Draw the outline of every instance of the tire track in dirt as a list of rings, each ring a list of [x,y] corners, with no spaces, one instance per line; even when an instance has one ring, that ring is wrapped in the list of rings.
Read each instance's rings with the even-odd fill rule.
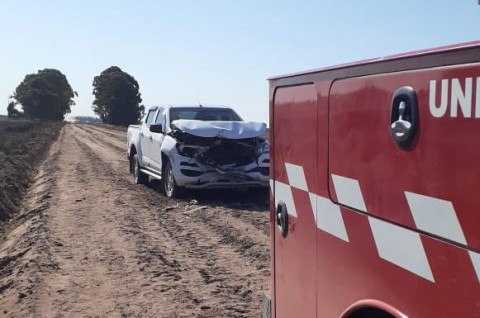
[[[139,296],[144,286],[151,283],[149,278],[139,274],[136,256],[136,246],[124,234],[120,227],[118,218],[122,219],[122,213],[115,209],[116,196],[107,195],[117,190],[115,183],[109,182],[108,178],[99,174],[95,164],[82,149],[75,135],[67,132],[68,143],[63,152],[75,152],[76,156],[61,157],[59,174],[62,178],[57,178],[58,196],[50,204],[57,209],[48,213],[48,240],[52,242],[52,254],[59,269],[49,274],[41,286],[35,312],[46,317],[59,317],[66,314],[72,316],[91,316],[119,314],[126,317],[155,317],[169,303],[163,303],[160,298],[155,302],[150,302]]]
[[[203,224],[208,225],[215,233],[221,237],[220,242],[227,242],[236,247],[236,251],[239,253],[254,265],[257,270],[263,270],[263,275],[269,275],[269,254],[264,252],[268,249],[268,241],[260,241],[248,235],[252,230],[256,230],[247,223],[242,224],[238,222],[233,223],[231,218],[226,218],[221,222],[215,221],[215,214],[222,212],[217,209],[206,209],[206,213],[198,213],[194,214],[196,220]]]
[[[215,207],[217,206],[227,208],[230,213],[228,213],[228,217],[238,221],[232,221],[235,223],[239,221],[251,226],[260,231],[267,237],[269,237],[270,227],[269,222],[266,222],[265,214],[268,213],[269,206],[268,201],[268,197],[263,193],[257,194],[252,196],[251,192],[244,195],[251,198],[252,201],[257,203],[243,203],[239,202],[232,204],[223,204],[222,202],[210,201],[207,200],[203,203]],[[203,200],[199,202],[202,204]]]
[[[0,281],[0,294],[2,287],[9,296],[0,300],[0,305],[7,304],[7,317],[68,317],[73,316],[106,317],[257,317],[261,315],[261,294],[269,289],[269,240],[263,228],[268,222],[268,214],[248,203],[222,203],[215,195],[202,197],[200,205],[191,198],[183,200],[168,200],[155,189],[153,183],[147,186],[134,185],[128,172],[128,163],[124,149],[120,149],[121,139],[89,127],[66,124],[48,159],[49,165],[44,165],[45,173],[29,196],[34,196],[29,205],[35,223],[19,229],[22,245],[17,243],[16,253],[3,257],[0,250],[0,272],[16,278]]]
[[[189,222],[188,226],[183,226],[185,219],[189,220],[188,211],[182,213],[179,220],[177,211],[169,213],[167,219],[163,210],[164,218],[160,215],[160,223],[165,231],[175,240],[173,245],[182,246],[185,250],[179,255],[186,253],[188,257],[182,264],[188,262],[192,258],[196,259],[197,267],[204,262],[203,268],[189,268],[190,272],[198,272],[205,285],[216,283],[216,287],[212,288],[210,292],[214,297],[210,305],[206,305],[202,297],[189,297],[194,299],[194,303],[204,303],[200,308],[204,310],[212,309],[220,314],[214,307],[216,303],[226,303],[224,311],[228,312],[229,317],[247,317],[251,315],[250,310],[246,309],[252,301],[252,291],[243,287],[242,282],[251,275],[252,268],[241,264],[249,264],[250,259],[244,260],[239,256],[232,259],[236,260],[229,267],[242,271],[242,276],[235,275],[227,267],[218,265],[230,261],[231,257],[219,260],[216,255],[219,249],[225,249],[228,255],[233,254],[245,246],[243,242],[232,250],[224,236],[218,237],[214,233],[207,231],[201,226],[197,226],[195,222]],[[107,165],[103,158],[99,157],[97,153],[92,151],[91,155],[96,157],[95,162],[99,165]],[[138,221],[130,216],[131,227],[138,228]],[[193,207],[189,214],[201,214],[199,207]],[[214,242],[210,241],[202,243],[198,238],[215,238]],[[159,194],[155,192],[146,200],[158,199]],[[225,284],[226,278],[240,283],[230,284]],[[265,279],[261,277],[262,289],[266,290]],[[245,285],[259,285],[258,281],[249,282]],[[176,273],[172,275],[177,281],[181,280]],[[182,290],[176,294],[188,294],[186,290]],[[150,251],[155,255],[159,253],[159,249]],[[165,198],[161,197],[160,204],[165,203]],[[173,251],[179,259],[178,249]],[[221,297],[226,297],[225,302],[220,301]],[[101,170],[107,170],[112,168],[107,166]],[[268,245],[264,252],[268,256]],[[194,285],[202,286],[202,282],[198,282]],[[189,278],[194,281],[200,277]],[[209,316],[215,313],[204,313]],[[150,204],[158,205],[154,201]],[[206,207],[200,207],[202,211]],[[235,240],[231,242],[241,242]]]
[[[98,125],[84,124],[86,125],[80,125],[83,127],[87,127],[91,129],[92,130],[99,131],[99,132],[113,136],[117,138],[124,138],[126,143],[126,135],[127,137],[126,131],[124,132],[117,131],[111,128],[108,128],[108,126]]]
[[[120,142],[120,140],[116,137],[112,139],[112,137],[108,135],[103,131],[95,129],[90,129],[92,128],[85,125],[75,125],[73,129],[78,129],[84,132],[84,134],[90,141],[98,144],[102,144],[108,147],[113,149],[118,152],[122,152],[125,156],[126,150],[126,137],[124,142]]]
[[[201,296],[193,294],[190,290],[186,289],[187,284],[175,283],[182,280],[181,272],[190,272],[177,260],[178,256],[168,247],[175,246],[177,242],[171,239],[168,235],[164,235],[163,229],[155,222],[156,216],[149,201],[149,198],[145,198],[139,189],[123,178],[118,178],[113,170],[86,144],[79,140],[79,145],[86,154],[90,161],[95,162],[99,175],[103,175],[116,183],[121,185],[125,188],[130,188],[128,192],[124,190],[122,197],[116,199],[116,204],[121,206],[122,209],[128,208],[132,213],[126,214],[124,220],[128,222],[122,224],[121,228],[124,234],[128,236],[134,236],[130,239],[135,242],[137,252],[136,256],[140,271],[148,277],[160,279],[160,284],[153,286],[153,290],[146,294],[146,298],[156,298],[157,293],[164,293],[163,296],[170,298],[168,303],[173,304],[182,305],[187,308],[194,309],[195,303],[200,303]],[[189,295],[189,297],[180,299],[177,295]],[[181,309],[174,309],[175,314],[181,313]],[[144,287],[152,286],[149,284]],[[161,241],[161,245],[157,244]],[[173,290],[174,295],[171,295]],[[133,191],[134,195],[130,192]]]
[[[242,258],[237,249],[231,246],[231,242],[225,241],[213,234],[201,224],[196,224],[194,215],[203,213],[203,207],[192,207],[187,209],[184,213],[177,210],[161,212],[160,221],[167,232],[176,240],[177,244],[187,250],[187,257],[196,259],[195,270],[199,272],[203,280],[203,284],[199,284],[206,293],[211,295],[213,300],[209,302],[210,306],[220,302],[230,317],[244,317],[250,313],[249,305],[252,301],[252,286],[260,284],[251,276],[252,268],[248,261]],[[226,301],[221,301],[221,298],[226,298]],[[172,219],[176,221],[172,224]]]
[[[127,141],[127,132],[122,133],[118,132],[112,133],[110,129],[104,127],[88,125],[78,125],[77,127],[85,130],[95,135],[99,135],[99,134],[104,138],[102,139],[107,139],[110,141],[117,142],[120,146],[121,144],[123,150],[125,150],[126,145]]]
[[[129,162],[126,156],[126,150],[110,143],[107,141],[103,140],[102,136],[94,135],[88,131],[81,128],[76,125],[72,127],[72,129],[76,138],[80,140],[80,144],[88,145],[88,148],[92,149],[94,153],[98,154],[99,158],[104,162],[109,165],[113,167],[116,172],[117,176],[128,180],[129,172]]]

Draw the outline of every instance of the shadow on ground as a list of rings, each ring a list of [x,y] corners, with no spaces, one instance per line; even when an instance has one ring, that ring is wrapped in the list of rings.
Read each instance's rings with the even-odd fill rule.
[[[254,188],[256,189],[240,190],[225,189],[193,190],[186,190],[182,197],[173,201],[172,204],[177,203],[188,205],[193,203],[200,205],[207,205],[215,207],[223,207],[233,209],[237,209],[255,212],[268,212],[269,206],[269,188]],[[147,186],[157,192],[163,195],[163,191],[161,189],[161,181],[155,180],[150,182]]]

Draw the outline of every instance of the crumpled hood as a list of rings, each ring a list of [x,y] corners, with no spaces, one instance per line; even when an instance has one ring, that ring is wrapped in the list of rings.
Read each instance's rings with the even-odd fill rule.
[[[216,137],[230,139],[241,139],[257,137],[265,133],[267,128],[265,123],[255,122],[220,121],[187,120],[181,119],[172,122],[172,126],[189,134],[199,137]]]

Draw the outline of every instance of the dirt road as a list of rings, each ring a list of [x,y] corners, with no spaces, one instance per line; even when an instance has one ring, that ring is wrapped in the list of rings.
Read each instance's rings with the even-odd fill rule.
[[[157,190],[158,184],[146,186],[134,185],[128,172],[128,163],[125,157],[126,136],[123,132],[100,126],[80,125],[66,125],[53,145],[26,198],[21,214],[11,225],[0,247],[0,316],[13,317],[261,317],[261,292],[269,290],[269,249],[267,199],[261,195],[250,197],[233,192],[193,193],[183,200],[168,200]]]

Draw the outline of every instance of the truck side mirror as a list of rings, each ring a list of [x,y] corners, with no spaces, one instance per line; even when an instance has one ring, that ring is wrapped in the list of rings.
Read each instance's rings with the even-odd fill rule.
[[[150,126],[149,130],[154,133],[163,133],[163,128],[161,124],[154,124],[150,125]]]

